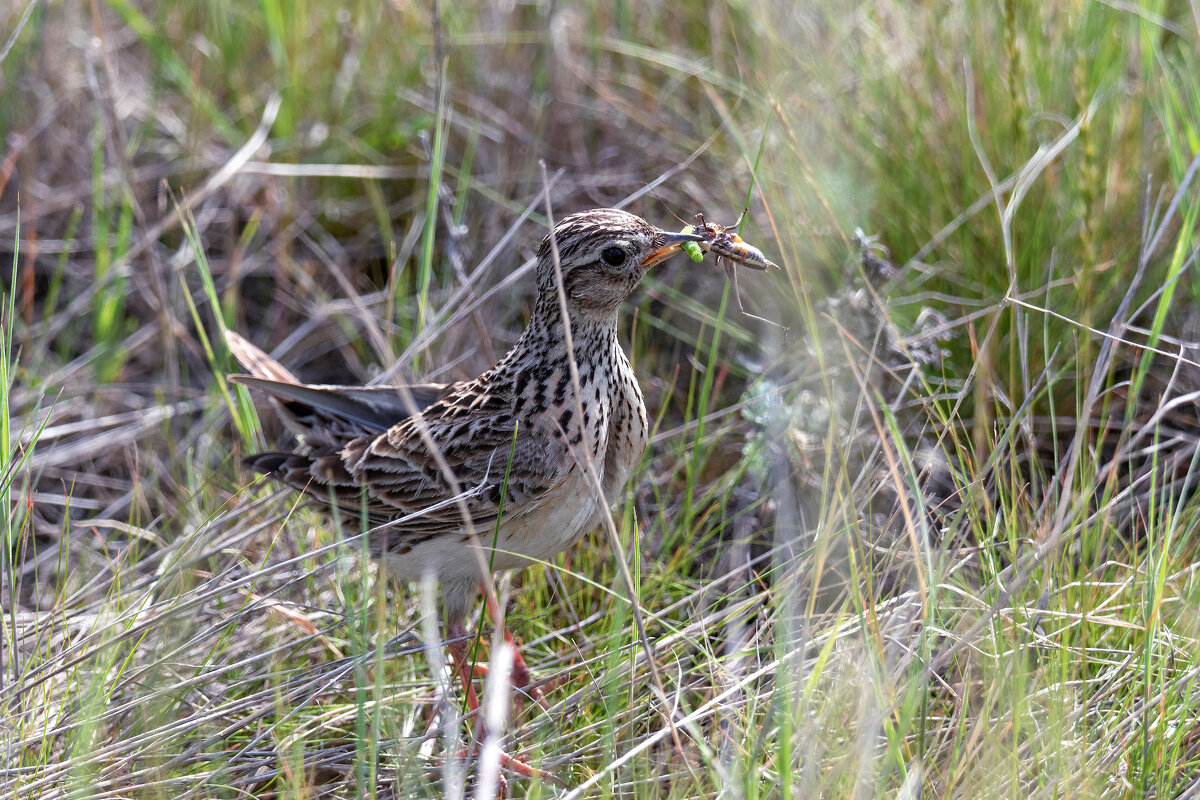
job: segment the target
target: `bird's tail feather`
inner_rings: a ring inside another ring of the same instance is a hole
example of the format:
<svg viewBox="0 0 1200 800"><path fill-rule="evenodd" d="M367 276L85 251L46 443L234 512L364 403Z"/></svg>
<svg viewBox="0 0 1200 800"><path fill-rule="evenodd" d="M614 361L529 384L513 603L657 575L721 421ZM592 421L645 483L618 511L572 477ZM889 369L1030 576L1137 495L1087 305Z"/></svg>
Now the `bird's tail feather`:
<svg viewBox="0 0 1200 800"><path fill-rule="evenodd" d="M254 376L265 379L281 382L299 384L299 380L294 374L275 359L236 332L228 329L225 332L227 342L233 355L240 365Z"/></svg>

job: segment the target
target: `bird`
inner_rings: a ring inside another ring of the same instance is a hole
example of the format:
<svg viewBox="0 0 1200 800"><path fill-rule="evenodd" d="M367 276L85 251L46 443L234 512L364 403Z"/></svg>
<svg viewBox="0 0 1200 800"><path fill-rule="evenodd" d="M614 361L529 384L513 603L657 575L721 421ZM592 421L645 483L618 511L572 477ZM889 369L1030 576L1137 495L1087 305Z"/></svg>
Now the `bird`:
<svg viewBox="0 0 1200 800"><path fill-rule="evenodd" d="M357 523L367 514L369 551L393 576L415 581L432 572L440 584L442 620L451 656L470 708L478 708L466 652L465 620L492 571L519 568L554 557L598 526L645 452L650 431L644 398L627 355L618 338L618 312L652 267L681 252L683 243L707 241L696 233L663 231L626 210L595 209L563 217L541 243L536 256L536 293L527 327L507 355L475 379L445 384L346 386L305 384L277 361L233 331L227 331L230 349L247 374L229 376L232 381L271 395L284 422L298 437L294 449L250 455L245 464ZM511 677L514 687L528 686L530 675L518 648Z"/></svg>

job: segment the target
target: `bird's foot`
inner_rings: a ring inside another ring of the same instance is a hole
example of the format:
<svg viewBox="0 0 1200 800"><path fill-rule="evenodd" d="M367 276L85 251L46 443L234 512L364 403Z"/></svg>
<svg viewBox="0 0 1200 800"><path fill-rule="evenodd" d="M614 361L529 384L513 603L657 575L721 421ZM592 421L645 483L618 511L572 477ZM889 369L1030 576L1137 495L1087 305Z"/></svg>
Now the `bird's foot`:
<svg viewBox="0 0 1200 800"><path fill-rule="evenodd" d="M501 751L499 755L499 764L500 768L530 779L536 777L544 781L553 781L552 776L547 772L531 765L527 756L521 755L511 755ZM453 754L453 758L460 760L467 760L478 755L475 748L463 748Z"/></svg>
<svg viewBox="0 0 1200 800"><path fill-rule="evenodd" d="M526 700L532 700L546 711L550 706L544 696L561 682L558 678L539 682L523 657L521 645L506 627L504 633L505 639L512 648L513 659L509 677L509 682L516 695L516 701L522 706ZM453 643L453 639L449 648L465 692L468 694L468 708L473 710L478 704L471 701L470 696L474 694L474 690L470 683L471 678L486 678L490 672L487 665L479 662L471 663L467 656L467 648L465 643Z"/></svg>

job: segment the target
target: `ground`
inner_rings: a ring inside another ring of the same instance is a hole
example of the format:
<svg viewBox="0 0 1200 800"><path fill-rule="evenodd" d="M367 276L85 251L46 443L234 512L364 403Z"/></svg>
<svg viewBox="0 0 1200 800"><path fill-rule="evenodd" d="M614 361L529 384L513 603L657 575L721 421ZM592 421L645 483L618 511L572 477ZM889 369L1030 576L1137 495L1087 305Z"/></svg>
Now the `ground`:
<svg viewBox="0 0 1200 800"><path fill-rule="evenodd" d="M477 374L509 347L528 316L531 256L552 214L618 204L665 228L682 229L698 213L728 225L749 205L742 235L783 270L738 275L746 310L789 327L787 333L739 314L720 267L679 258L652 274L621 324L655 427L648 456L614 511L616 537L600 531L551 563L498 579L505 615L548 688L544 702L514 705L503 746L553 776L547 781L506 772L509 795L535 797L1168 797L1200 792L1200 584L1196 575L1198 372L1195 260L1200 138L1200 24L1194 7L1178 3L817 4L334 4L89 2L14 4L0 52L0 246L7 254L0 328L0 649L0 786L5 797L445 796L492 792L491 755L449 760L470 738L440 645L429 591L386 578L365 559L357 520L333 521L241 469L243 455L288 441L275 420L232 384L222 328L237 329L309 381L448 380Z"/></svg>

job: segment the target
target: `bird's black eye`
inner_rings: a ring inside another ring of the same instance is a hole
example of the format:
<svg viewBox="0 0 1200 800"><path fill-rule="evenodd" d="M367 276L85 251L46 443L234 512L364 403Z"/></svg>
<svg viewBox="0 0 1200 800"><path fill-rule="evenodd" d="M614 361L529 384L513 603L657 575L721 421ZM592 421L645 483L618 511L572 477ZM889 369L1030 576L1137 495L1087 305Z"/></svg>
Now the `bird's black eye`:
<svg viewBox="0 0 1200 800"><path fill-rule="evenodd" d="M627 257L626 252L621 248L616 246L612 246L604 249L601 253L601 259L607 264L614 267L619 266L624 263Z"/></svg>

